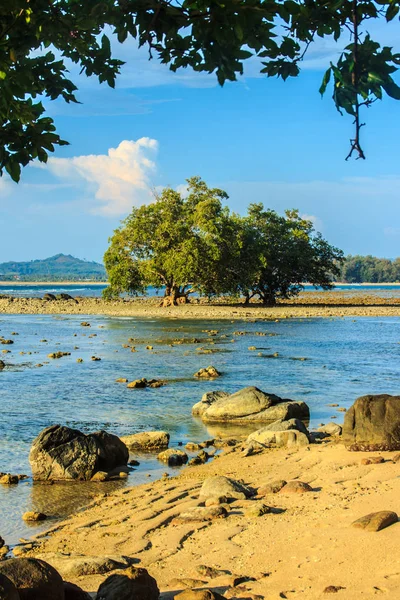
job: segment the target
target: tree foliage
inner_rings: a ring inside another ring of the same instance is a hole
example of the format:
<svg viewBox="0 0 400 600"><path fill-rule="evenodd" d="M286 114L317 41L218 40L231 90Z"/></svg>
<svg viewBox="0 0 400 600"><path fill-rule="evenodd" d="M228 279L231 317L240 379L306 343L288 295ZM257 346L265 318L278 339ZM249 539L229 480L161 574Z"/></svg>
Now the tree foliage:
<svg viewBox="0 0 400 600"><path fill-rule="evenodd" d="M55 147L66 144L56 132L53 120L45 115L42 99L62 98L67 102L77 102L76 85L69 78L67 67L70 62L77 64L82 72L114 87L122 62L111 54L112 37L122 43L128 38L134 38L140 46L148 46L150 57L155 57L174 71L186 67L215 74L221 86L226 80L233 81L243 73L243 62L256 56L262 73L287 79L299 74L302 61L310 47L319 38L333 38L341 51L337 62L329 64L320 88L322 95L330 85L338 112L351 114L355 124L355 132L348 157L355 153L358 158L365 158L360 141L361 120L360 110L381 99L384 93L400 100L400 89L392 78L400 63L400 55L388 47L382 47L366 33L367 22L372 19L393 20L399 14L400 0L223 0L185 0L181 2L163 0L0 0L0 175L5 169L15 181L19 181L21 168L35 158L44 163Z"/></svg>
<svg viewBox="0 0 400 600"><path fill-rule="evenodd" d="M287 211L283 217L271 210L264 210L263 204L251 204L245 218L231 212L221 202L229 197L223 190L209 188L198 176L188 180L188 193L185 198L177 191L165 188L153 204L134 209L112 236L105 258L110 285L105 294L110 297L124 293L143 294L148 286L165 289L165 295L174 303L194 292L209 296L225 294L237 296L242 293L248 301L256 295L267 305L275 304L277 298L288 298L299 293L305 282L328 289L332 286L332 278L339 275L342 253L315 232L311 221L302 218L296 210Z"/></svg>

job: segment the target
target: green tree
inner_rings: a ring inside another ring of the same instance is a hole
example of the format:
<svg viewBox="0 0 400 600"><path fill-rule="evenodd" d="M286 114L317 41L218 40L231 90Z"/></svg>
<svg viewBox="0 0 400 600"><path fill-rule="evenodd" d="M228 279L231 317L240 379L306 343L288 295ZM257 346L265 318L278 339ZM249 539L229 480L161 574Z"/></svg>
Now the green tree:
<svg viewBox="0 0 400 600"><path fill-rule="evenodd" d="M284 217L271 210L265 210L262 204L251 204L248 211L247 222L253 232L250 248L248 254L252 256L251 270L254 278L246 297L247 301L257 295L265 305L274 305L278 297L286 299L296 295L303 289L305 282L326 289L333 288L332 278L340 273L340 264L342 260L342 252L329 244L320 234L315 232L312 221L302 218L297 210L286 210ZM256 257L256 268L254 271L254 257Z"/></svg>
<svg viewBox="0 0 400 600"><path fill-rule="evenodd" d="M199 292L208 296L225 293L237 287L237 272L229 267L235 263L234 256L237 251L236 235L237 221L231 217L229 209L221 205L228 195L220 189L210 189L198 176L188 180L188 192L186 197L173 189L165 188L152 204L133 209L110 240L110 245L104 256L104 260L110 284L105 294L110 297L126 292L132 294L145 293L147 286L164 289L169 302L176 304L180 297L186 301L190 293Z"/></svg>
<svg viewBox="0 0 400 600"><path fill-rule="evenodd" d="M393 20L399 13L400 0L225 0L172 2L163 0L0 0L0 175L5 169L15 181L19 181L21 168L34 159L45 162L56 146L67 144L56 132L53 120L46 116L41 99L63 98L67 102L76 102L76 86L68 77L68 65L72 60L86 76L93 76L113 87L123 62L112 56L110 37L123 42L129 37L137 39L138 46L148 46L150 58L154 56L173 70L190 67L196 71L215 73L221 86L227 80L233 81L243 73L243 62L257 56L262 74L287 78L299 75L301 62L317 38L334 38L340 51L338 61L329 64L320 88L321 95L331 86L334 102L339 112L346 112L354 119L355 129L348 158L354 154L359 158L365 158L360 141L361 109L369 107L385 93L395 99L400 99L400 90L392 76L400 63L400 55L388 47L382 47L363 31L364 24L372 19Z"/></svg>

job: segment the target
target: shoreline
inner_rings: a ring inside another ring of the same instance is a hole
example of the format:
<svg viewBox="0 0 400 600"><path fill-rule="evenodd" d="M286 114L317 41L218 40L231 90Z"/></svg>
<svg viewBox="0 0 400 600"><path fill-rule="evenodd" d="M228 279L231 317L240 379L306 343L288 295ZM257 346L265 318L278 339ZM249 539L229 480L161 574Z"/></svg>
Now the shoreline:
<svg viewBox="0 0 400 600"><path fill-rule="evenodd" d="M92 286L99 285L99 286L108 285L108 281L84 281L81 280L77 281L43 281L45 282L37 281L0 281L0 287L11 287L30 286L34 287L47 286L69 286L73 285L82 286L88 285Z"/></svg>
<svg viewBox="0 0 400 600"><path fill-rule="evenodd" d="M93 297L79 297L75 300L65 301L44 301L38 298L6 297L0 299L0 314L7 315L18 314L45 315L43 314L62 315L132 317L175 319L209 320L224 319L236 320L265 319L352 317L400 317L400 298L388 298L363 294L352 295L348 293L338 291L319 293L307 292L290 301L283 301L272 307L266 307L261 304L253 303L245 305L217 299L211 302L201 299L188 304L171 307L159 307L160 299L156 297L110 300Z"/></svg>
<svg viewBox="0 0 400 600"><path fill-rule="evenodd" d="M352 529L351 523L365 514L379 510L399 510L400 483L397 464L393 463L394 452L377 453L385 459L384 464L362 465L361 460L367 454L349 452L336 440L297 449L274 448L249 456L242 456L240 445L226 449L220 456L203 465L187 467L177 475L108 494L101 494L89 506L33 539L33 547L19 555L41 558L68 572L68 578L93 595L107 575L76 569L78 562L128 555L140 567L145 567L158 583L162 598L167 600L186 587L202 587L225 593L227 598L248 598L321 600L326 597L324 588L338 585L338 598L349 600L375 597L377 589L393 598L399 590L398 555L400 547L399 524L375 533ZM281 479L305 481L314 491L303 494L270 494L225 505L229 516L208 522L186 522L178 516L199 504L200 487L205 479L215 475L224 475L256 489L268 482ZM271 513L256 517L247 511L261 502L273 508ZM200 564L232 574L212 577L199 573ZM236 587L232 575L249 578ZM375 566L365 570L365 565Z"/></svg>

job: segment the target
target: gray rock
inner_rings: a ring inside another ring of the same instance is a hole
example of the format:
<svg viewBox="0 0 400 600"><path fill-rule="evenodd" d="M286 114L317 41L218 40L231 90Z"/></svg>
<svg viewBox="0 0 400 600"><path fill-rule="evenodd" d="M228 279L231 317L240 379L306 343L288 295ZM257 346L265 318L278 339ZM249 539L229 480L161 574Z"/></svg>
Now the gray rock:
<svg viewBox="0 0 400 600"><path fill-rule="evenodd" d="M223 496L229 499L245 499L254 495L254 491L239 482L224 476L214 476L205 480L200 491L200 498L221 497Z"/></svg>
<svg viewBox="0 0 400 600"><path fill-rule="evenodd" d="M359 397L347 412L344 419L343 434L342 439L347 449L353 451L391 451L400 449L400 396L383 395L368 395Z"/></svg>
<svg viewBox="0 0 400 600"><path fill-rule="evenodd" d="M212 391L210 392L206 392L202 397L201 401L195 404L192 408L192 414L195 416L201 416L209 407L212 404L218 400L225 398L230 394L223 391Z"/></svg>
<svg viewBox="0 0 400 600"><path fill-rule="evenodd" d="M319 427L317 430L319 433L323 433L327 435L338 435L338 436L342 435L342 427L338 424L331 422Z"/></svg>
<svg viewBox="0 0 400 600"><path fill-rule="evenodd" d="M121 437L121 441L127 446L129 450L138 451L152 451L160 449L168 448L170 436L166 431L149 431Z"/></svg>
<svg viewBox="0 0 400 600"><path fill-rule="evenodd" d="M18 592L20 600L65 600L63 581L58 572L51 566L43 561L32 558L16 558L0 562L0 575L4 575L11 580Z"/></svg>
<svg viewBox="0 0 400 600"><path fill-rule="evenodd" d="M131 567L122 573L116 573L109 576L100 586L97 593L96 600L158 600L159 596L159 591L156 580L150 576L146 569Z"/></svg>
<svg viewBox="0 0 400 600"><path fill-rule="evenodd" d="M208 403L202 402L195 405L192 410L206 422L272 422L279 419L286 420L293 418L305 419L309 419L309 407L303 402L296 402L289 400L284 400L273 394L269 394L262 391L255 387L248 387L231 395L218 398L210 403L208 407L204 409L199 405Z"/></svg>
<svg viewBox="0 0 400 600"><path fill-rule="evenodd" d="M79 577L93 575L101 575L119 569L125 569L132 565L133 559L123 556L93 556L73 554L68 556L53 552L47 553L37 554L37 557L49 564L60 573L63 579L75 579Z"/></svg>
<svg viewBox="0 0 400 600"><path fill-rule="evenodd" d="M108 472L120 466L126 466L129 458L129 450L117 436L101 431L86 435L79 431L58 425L53 425L43 430L35 440L32 445L29 458L34 480L90 480L97 471L103 471Z"/></svg>
<svg viewBox="0 0 400 600"><path fill-rule="evenodd" d="M288 441L297 438L297 433L303 434L298 436L299 444L305 443L304 436L306 439L308 445L309 441L309 436L308 431L303 422L298 419L290 419L288 420L280 419L250 434L247 439L247 443L256 442L263 445L275 443L278 445L285 445L285 439ZM282 432L292 431L295 432L293 436L283 436Z"/></svg>

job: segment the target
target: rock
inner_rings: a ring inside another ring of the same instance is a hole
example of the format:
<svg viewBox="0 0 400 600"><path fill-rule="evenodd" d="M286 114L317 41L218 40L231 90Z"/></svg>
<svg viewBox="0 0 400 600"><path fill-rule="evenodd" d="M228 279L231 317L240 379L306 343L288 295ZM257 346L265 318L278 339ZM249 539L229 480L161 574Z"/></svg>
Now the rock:
<svg viewBox="0 0 400 600"><path fill-rule="evenodd" d="M212 496L208 498L207 498L204 503L206 507L213 506L217 506L223 504L228 503L228 498L225 496Z"/></svg>
<svg viewBox="0 0 400 600"><path fill-rule="evenodd" d="M108 481L109 479L109 475L107 472L103 471L97 471L92 477L90 481L95 482L101 482Z"/></svg>
<svg viewBox="0 0 400 600"><path fill-rule="evenodd" d="M202 368L197 372L194 375L194 377L199 378L213 379L218 377L222 375L221 374L215 367L210 365L211 366L205 367L207 368Z"/></svg>
<svg viewBox="0 0 400 600"><path fill-rule="evenodd" d="M341 586L329 585L331 586L327 586L323 591L323 593L336 593L340 591L341 590L346 589L345 587Z"/></svg>
<svg viewBox="0 0 400 600"><path fill-rule="evenodd" d="M27 522L35 522L42 521L47 519L47 515L43 513L39 512L38 512L28 511L30 512L25 512L22 517L23 520Z"/></svg>
<svg viewBox="0 0 400 600"><path fill-rule="evenodd" d="M128 383L128 379L126 378L118 378L114 381L117 383Z"/></svg>
<svg viewBox="0 0 400 600"><path fill-rule="evenodd" d="M348 450L353 451L375 451L400 450L400 396L383 395L368 395L359 397L351 407L345 414L343 432L343 442Z"/></svg>
<svg viewBox="0 0 400 600"><path fill-rule="evenodd" d="M54 359L58 359L65 356L69 356L72 354L69 352L65 352L59 351L57 352L51 353L46 356L49 358Z"/></svg>
<svg viewBox="0 0 400 600"><path fill-rule="evenodd" d="M127 388L132 389L142 389L147 387L147 380L143 378L144 379L136 380L135 380L127 384Z"/></svg>
<svg viewBox="0 0 400 600"><path fill-rule="evenodd" d="M65 600L91 600L91 596L75 584L68 582L64 582L64 586Z"/></svg>
<svg viewBox="0 0 400 600"><path fill-rule="evenodd" d="M17 589L13 583L9 578L2 574L0 574L0 600L20 600L20 597L18 593Z"/></svg>
<svg viewBox="0 0 400 600"><path fill-rule="evenodd" d="M209 579L213 579L222 576L227 575L231 575L231 572L227 570L217 569L216 568L205 565L197 565L196 570L200 575L205 577Z"/></svg>
<svg viewBox="0 0 400 600"><path fill-rule="evenodd" d="M274 494L280 492L281 490L287 483L285 480L276 480L262 486L257 490L257 494L263 496L269 494Z"/></svg>
<svg viewBox="0 0 400 600"><path fill-rule="evenodd" d="M19 478L17 475L7 474L3 474L0 478L0 484L7 485L15 485L19 483Z"/></svg>
<svg viewBox="0 0 400 600"><path fill-rule="evenodd" d="M76 303L78 303L78 301L70 295L66 293L59 293L61 294L57 295L57 299L60 300L66 301L71 300L75 302Z"/></svg>
<svg viewBox="0 0 400 600"><path fill-rule="evenodd" d="M85 322L81 322L80 325L83 327L89 327L91 326L89 322L83 321Z"/></svg>
<svg viewBox="0 0 400 600"><path fill-rule="evenodd" d="M224 476L214 476L205 480L201 488L200 493L200 498L219 497L224 496L230 499L245 499L254 495L253 490L252 490L243 484L239 482Z"/></svg>
<svg viewBox="0 0 400 600"><path fill-rule="evenodd" d="M176 589L187 588L191 588L200 587L204 586L207 582L206 581L190 578L175 578L168 582L168 587Z"/></svg>
<svg viewBox="0 0 400 600"><path fill-rule="evenodd" d="M9 345L14 344L14 341L10 339L0 338L0 343L4 345Z"/></svg>
<svg viewBox="0 0 400 600"><path fill-rule="evenodd" d="M300 419L294 419L284 420L280 419L250 434L247 439L247 443L256 442L263 445L268 445L275 442L278 446L297 445L309 445L309 434L307 429ZM293 432L292 436L287 435L283 437L282 432Z"/></svg>
<svg viewBox="0 0 400 600"><path fill-rule="evenodd" d="M56 300L56 296L50 293L45 293L43 297L43 300L46 301L54 301Z"/></svg>
<svg viewBox="0 0 400 600"><path fill-rule="evenodd" d="M122 573L116 573L109 576L100 586L97 593L96 600L158 600L159 596L159 590L155 579L149 575L146 569L142 568L131 567Z"/></svg>
<svg viewBox="0 0 400 600"><path fill-rule="evenodd" d="M0 536L0 548L2 548L5 544L5 543L4 539Z"/></svg>
<svg viewBox="0 0 400 600"><path fill-rule="evenodd" d="M174 600L227 600L218 593L208 589L203 589L201 590L186 590L174 596Z"/></svg>
<svg viewBox="0 0 400 600"><path fill-rule="evenodd" d="M97 471L109 472L117 467L126 466L129 458L129 450L117 436L101 431L86 435L77 430L58 425L53 425L43 430L35 440L32 445L29 458L31 465L34 480L90 480Z"/></svg>
<svg viewBox="0 0 400 600"><path fill-rule="evenodd" d="M44 561L32 558L16 558L0 562L0 575L4 575L10 579L17 589L19 594L20 600L64 600L64 588L62 579L55 569Z"/></svg>
<svg viewBox="0 0 400 600"><path fill-rule="evenodd" d="M230 395L226 392L222 391L213 391L209 392L206 392L202 397L201 401L195 404L192 408L192 414L195 416L201 416L210 405L216 401L220 399L228 397Z"/></svg>
<svg viewBox="0 0 400 600"><path fill-rule="evenodd" d="M126 569L130 567L134 559L127 557L118 555L102 556L94 556L74 554L65 555L54 552L38 554L37 557L49 564L60 573L64 579L75 579L79 577L95 575L102 575L118 569Z"/></svg>
<svg viewBox="0 0 400 600"><path fill-rule="evenodd" d="M179 466L186 463L188 460L188 455L184 452L178 449L171 448L160 453L157 457L158 460L167 464L170 466Z"/></svg>
<svg viewBox="0 0 400 600"><path fill-rule="evenodd" d="M383 457L379 456L376 457L364 458L361 460L361 464L363 465L376 464L381 464L385 462L385 460Z"/></svg>
<svg viewBox="0 0 400 600"><path fill-rule="evenodd" d="M194 452L200 450L201 448L200 444L192 442L188 442L185 446L185 449L189 451L190 452Z"/></svg>
<svg viewBox="0 0 400 600"><path fill-rule="evenodd" d="M4 369L6 365L4 361L0 360L0 371Z"/></svg>
<svg viewBox="0 0 400 600"><path fill-rule="evenodd" d="M378 512L370 513L352 523L352 527L363 529L367 531L377 532L393 524L398 522L398 516L395 512L391 511L380 511Z"/></svg>
<svg viewBox="0 0 400 600"><path fill-rule="evenodd" d="M245 514L247 517L254 518L260 517L266 514L271 513L271 508L265 504L263 503L255 503L254 505L249 507L246 511Z"/></svg>
<svg viewBox="0 0 400 600"><path fill-rule="evenodd" d="M323 433L329 435L335 435L339 436L342 435L342 428L340 425L331 422L327 424L322 426L320 426L317 430L318 432Z"/></svg>
<svg viewBox="0 0 400 600"><path fill-rule="evenodd" d="M175 520L175 522L194 522L209 521L217 519L224 518L228 516L228 512L225 507L221 506L201 507L193 507L182 513Z"/></svg>
<svg viewBox="0 0 400 600"><path fill-rule="evenodd" d="M127 446L129 450L150 451L166 448L168 448L170 437L169 433L162 431L151 431L147 432L144 432L121 437L121 441Z"/></svg>
<svg viewBox="0 0 400 600"><path fill-rule="evenodd" d="M193 409L205 422L224 422L228 421L239 422L273 422L278 420L299 419L309 419L309 407L303 402L295 402L291 400L284 400L273 394L269 394L262 391L255 387L247 387L233 394L210 401L209 405L205 410L200 407L198 402Z"/></svg>
<svg viewBox="0 0 400 600"><path fill-rule="evenodd" d="M96 356L91 356L91 360L94 361L101 361L101 358Z"/></svg>
<svg viewBox="0 0 400 600"><path fill-rule="evenodd" d="M280 493L295 493L300 494L313 491L312 487L308 484L304 482L296 480L292 480L294 481L289 481L286 485L281 488Z"/></svg>

